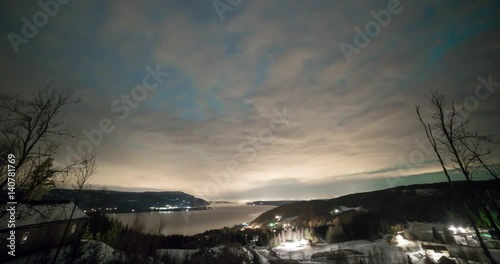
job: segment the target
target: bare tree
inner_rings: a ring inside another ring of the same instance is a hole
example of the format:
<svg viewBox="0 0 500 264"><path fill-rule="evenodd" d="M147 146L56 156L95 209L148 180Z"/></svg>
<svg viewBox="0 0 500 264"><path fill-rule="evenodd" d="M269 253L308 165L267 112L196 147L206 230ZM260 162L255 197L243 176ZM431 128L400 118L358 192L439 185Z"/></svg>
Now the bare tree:
<svg viewBox="0 0 500 264"><path fill-rule="evenodd" d="M153 259L157 259L155 258L157 257L156 250L160 248L160 243L162 239L164 229L167 225L166 219L164 217L160 216L159 222L157 226L156 225L156 230L154 230L154 235L153 248L155 251L155 253L153 255Z"/></svg>
<svg viewBox="0 0 500 264"><path fill-rule="evenodd" d="M470 133L467 131L461 131L465 135L459 138L460 143L470 152L473 158L475 158L477 163L479 164L478 169L480 171L484 171L484 173L490 175L493 179L498 180L499 178L499 173L498 166L492 165L487 161L487 157L491 154L491 148L485 148L481 146L485 143L497 144L490 136L482 136L476 133Z"/></svg>
<svg viewBox="0 0 500 264"><path fill-rule="evenodd" d="M163 231L167 225L167 223L164 217L160 217L160 220L157 226L156 233L158 235L160 235L164 232Z"/></svg>
<svg viewBox="0 0 500 264"><path fill-rule="evenodd" d="M89 189L93 187L89 182L94 175L98 166L96 162L96 154L90 154L83 157L81 161L75 166L74 166L70 172L72 172L72 176L74 177L74 181L72 185L73 189L77 190L77 195L76 199L78 199L82 191ZM78 202L78 200L75 201Z"/></svg>
<svg viewBox="0 0 500 264"><path fill-rule="evenodd" d="M449 107L448 106L444 95L434 91L432 95L429 99L431 103L431 109L433 113L432 118L435 122L433 125L425 122L422 117L419 106L415 106L418 118L424 129L428 139L450 184L451 188L457 199L462 199L456 192L449 171L454 170L459 171L470 185L474 200L484 211L495 229L498 233L498 227L485 201L481 196L481 193L477 190L473 181L473 176L485 168L489 168L488 164L483 159L491 153L489 149L485 149L480 146L485 144L494 142L489 136L482 136L477 133L473 133L468 130L468 120L461 119L453 101ZM492 264L496 263L485 244L476 225L474 218L479 218L479 213L475 208L466 203L467 208L466 213L467 217L474 229L482 249Z"/></svg>
<svg viewBox="0 0 500 264"><path fill-rule="evenodd" d="M79 163L72 167L70 171L71 180L73 188L76 190L75 194L73 198L73 206L62 237L58 247L52 263L56 263L57 258L61 248L70 226L74 214L79 203L80 198L82 191L91 188L91 186L89 182L96 171L97 167L96 159L96 155L85 155Z"/></svg>
<svg viewBox="0 0 500 264"><path fill-rule="evenodd" d="M143 215L140 213L139 213L135 215L133 222L131 226L131 229L140 233L146 232L145 231L145 227L143 221Z"/></svg>
<svg viewBox="0 0 500 264"><path fill-rule="evenodd" d="M96 170L95 156L87 156L73 163L60 166L53 166L54 159L57 155L57 151L65 139L71 136L65 125L61 122L60 117L65 114L64 110L70 105L79 102L72 91L58 91L48 86L37 92L30 98L0 94L0 191L7 186L7 169L5 160L8 154L14 154L16 158L16 197L17 201L36 199L40 197L49 189L54 188L58 184L64 182L70 177L75 177L69 180L77 191L73 199L74 203L61 243L62 243L66 235L72 218L77 206L81 191L89 187L89 180ZM59 252L60 246L54 259L54 262Z"/></svg>
<svg viewBox="0 0 500 264"><path fill-rule="evenodd" d="M430 99L434 112L433 117L437 122L435 128L442 137L437 139L443 147L443 152L449 156L450 163L454 169L462 173L465 179L469 183L476 202L480 208L482 208L496 232L500 233L496 220L491 213L488 203L496 208L496 202L491 203L488 199L484 199L482 193L477 190L473 180L475 175L479 174L484 168L491 172L490 166L485 163L483 159L491 154L491 149L480 146L490 143L494 143L493 139L489 136L481 135L476 132L471 132L468 128L469 120L462 120L456 109L454 102L448 107L444 95L434 92Z"/></svg>
<svg viewBox="0 0 500 264"><path fill-rule="evenodd" d="M39 189L53 187L58 176L64 175L71 165L61 168L53 166L52 162L58 148L63 140L70 135L65 126L60 122L59 117L64 113L64 109L69 105L79 102L71 91L56 91L48 86L35 93L33 97L28 99L19 96L0 95L0 151L0 190L5 189L7 182L5 160L8 154L14 154L16 158L16 189L25 191L17 193L17 200L36 197Z"/></svg>

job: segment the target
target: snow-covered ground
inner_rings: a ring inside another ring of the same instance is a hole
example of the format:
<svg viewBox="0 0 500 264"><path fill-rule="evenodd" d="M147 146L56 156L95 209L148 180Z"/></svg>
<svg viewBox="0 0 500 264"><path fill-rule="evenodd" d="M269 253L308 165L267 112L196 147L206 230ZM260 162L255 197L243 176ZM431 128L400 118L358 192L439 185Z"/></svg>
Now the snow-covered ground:
<svg viewBox="0 0 500 264"><path fill-rule="evenodd" d="M193 255L200 252L200 250L178 249L157 249L156 253L158 257L162 257L166 254L168 255L169 261L168 263L185 263L185 261L191 259ZM254 256L249 249L243 248L238 248L222 246L219 246L208 249L207 253L213 258L217 259L223 254L226 249L229 250L229 253L236 256L241 256L247 259L247 260L244 260L242 264L246 264L247 261L251 262Z"/></svg>
<svg viewBox="0 0 500 264"><path fill-rule="evenodd" d="M273 259L274 258L270 255L268 254L270 253L267 248L268 247L257 247L253 250L259 255L260 263L263 264L269 264L269 259Z"/></svg>
<svg viewBox="0 0 500 264"><path fill-rule="evenodd" d="M334 244L322 243L311 246L301 244L297 241L302 235L296 236L296 233L280 235L280 241L286 241L271 251L266 248L256 248L262 263L267 263L267 260L282 259L296 260L302 263L321 263L321 260L326 261L346 256L353 263L360 263L360 259L365 263L407 263L409 258L411 262L417 264L426 262L426 257L437 263L443 257L453 260L458 264L465 263L489 263L480 247L479 242L472 228L465 226L440 223L408 222L405 230L398 233L391 242L387 242L388 235L378 241L352 241ZM500 262L500 241L492 239L488 234L488 230L479 230L493 258ZM359 207L355 208L339 206L330 213L338 214L351 210L363 210ZM432 189L419 191L419 195L425 195L436 191ZM452 236L456 244L444 244Z"/></svg>
<svg viewBox="0 0 500 264"><path fill-rule="evenodd" d="M398 263L404 259L407 259L406 254L418 253L420 249L416 243L409 241L404 241L404 248L392 245L381 239L373 242L364 240L350 241L342 243L328 244L317 244L313 246L295 247L286 244L276 247L274 250L278 257L283 259L306 260L317 260L324 259L328 253L335 254L334 252L341 250L346 253L348 258L355 260L366 259L370 257L374 259L383 259L388 261L384 263ZM326 253L322 257L320 253ZM416 257L414 260L418 260Z"/></svg>
<svg viewBox="0 0 500 264"><path fill-rule="evenodd" d="M282 259L291 259L309 263L321 263L321 260L333 259L340 252L345 254L351 263L358 263L362 260L366 263L374 262L377 263L405 263L409 255L413 264L423 264L426 255L426 251L422 249L420 241L410 241L405 239L398 235L392 242L388 242L384 239L373 241L358 240L332 244L322 243L311 246L303 246L299 247L285 243L273 249L277 256ZM442 256L449 257L448 252L438 253L428 249L427 254L431 259L437 263ZM272 258L267 250L256 250L265 257ZM480 251L480 248L468 248L464 250ZM460 246L452 246L455 251ZM453 259L460 263L466 263L457 259ZM469 261L469 263L485 263L483 262L475 262ZM493 250L494 256L496 254L498 250ZM445 246L438 244L431 244L437 246Z"/></svg>
<svg viewBox="0 0 500 264"><path fill-rule="evenodd" d="M198 250L177 249L158 249L156 252L158 256L162 256L166 254L168 254L171 262L174 263L182 263L189 259L191 255L195 254Z"/></svg>

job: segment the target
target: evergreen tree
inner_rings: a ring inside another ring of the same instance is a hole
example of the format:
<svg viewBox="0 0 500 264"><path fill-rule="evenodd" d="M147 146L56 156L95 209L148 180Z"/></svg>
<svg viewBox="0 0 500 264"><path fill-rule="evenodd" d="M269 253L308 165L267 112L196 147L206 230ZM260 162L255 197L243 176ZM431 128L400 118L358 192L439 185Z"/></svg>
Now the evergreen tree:
<svg viewBox="0 0 500 264"><path fill-rule="evenodd" d="M445 242L448 244L456 244L456 242L453 236L446 226L443 231L445 239Z"/></svg>
<svg viewBox="0 0 500 264"><path fill-rule="evenodd" d="M123 228L122 224L116 219L112 219L112 224L111 229L107 231L104 240L104 242L108 243L110 245L115 245L118 237Z"/></svg>
<svg viewBox="0 0 500 264"><path fill-rule="evenodd" d="M92 240L93 238L93 234L90 228L90 224L87 224L86 229L82 237L82 239L88 240Z"/></svg>
<svg viewBox="0 0 500 264"><path fill-rule="evenodd" d="M70 244L69 250L65 256L65 263L68 264L72 264L77 263L77 261L81 256L83 252L81 245L81 244L78 240L78 242L71 245Z"/></svg>

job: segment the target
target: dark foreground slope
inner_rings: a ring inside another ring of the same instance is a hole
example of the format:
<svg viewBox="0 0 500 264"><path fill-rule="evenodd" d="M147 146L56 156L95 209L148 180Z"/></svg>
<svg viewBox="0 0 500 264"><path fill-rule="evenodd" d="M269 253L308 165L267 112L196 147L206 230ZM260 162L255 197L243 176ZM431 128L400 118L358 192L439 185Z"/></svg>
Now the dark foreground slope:
<svg viewBox="0 0 500 264"><path fill-rule="evenodd" d="M371 212L376 213L389 224L405 223L407 221L424 221L429 222L450 221L464 213L463 201L472 200L471 193L471 186L465 182L454 182L455 189L461 199L457 199L452 193L448 183L438 183L406 186L402 186L384 190L352 194L332 199L295 202L277 207L262 214L254 220L253 224L264 225L274 221L277 215L285 218L297 216L295 226L318 226L330 224L338 215L330 213L340 206L349 207L361 207ZM491 200L500 201L500 182L491 180L491 181L475 182L475 187Z"/></svg>

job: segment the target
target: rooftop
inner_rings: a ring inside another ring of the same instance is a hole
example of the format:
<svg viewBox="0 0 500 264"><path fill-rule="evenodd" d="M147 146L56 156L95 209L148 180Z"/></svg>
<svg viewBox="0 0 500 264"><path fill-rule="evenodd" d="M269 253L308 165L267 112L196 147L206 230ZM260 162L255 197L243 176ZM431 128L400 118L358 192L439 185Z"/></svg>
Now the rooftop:
<svg viewBox="0 0 500 264"><path fill-rule="evenodd" d="M19 227L59 221L68 220L74 207L74 203L70 201L27 201L15 205L15 210L16 220L15 222L16 228ZM6 213L0 216L0 231L8 228L10 213L6 210L11 206L8 204L3 204L1 211L6 211ZM75 208L72 219L76 219L89 218L79 207Z"/></svg>

